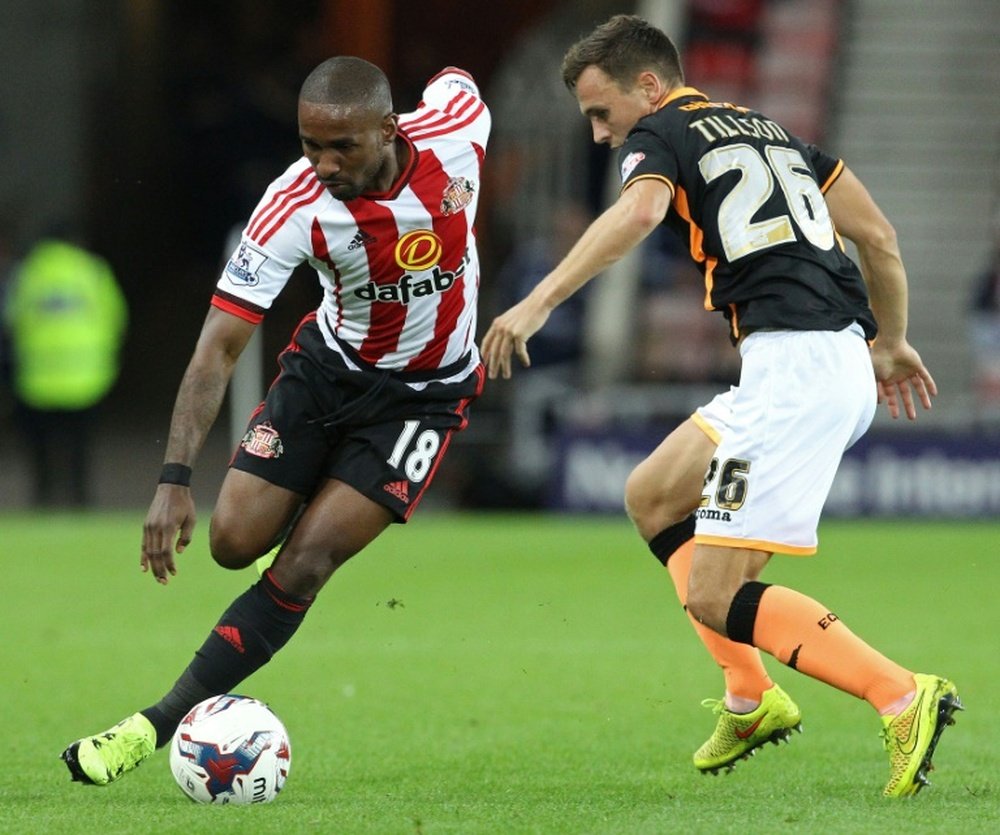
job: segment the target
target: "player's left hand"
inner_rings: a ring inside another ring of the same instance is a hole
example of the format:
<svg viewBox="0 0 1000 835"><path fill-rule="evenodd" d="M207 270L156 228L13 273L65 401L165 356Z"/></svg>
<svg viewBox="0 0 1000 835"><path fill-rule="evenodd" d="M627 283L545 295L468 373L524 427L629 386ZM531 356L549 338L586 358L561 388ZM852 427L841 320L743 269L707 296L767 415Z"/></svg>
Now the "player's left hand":
<svg viewBox="0 0 1000 835"><path fill-rule="evenodd" d="M913 394L915 391L925 411L931 409L931 398L937 395L937 386L916 350L905 341L892 346L880 345L877 339L871 349L878 390L879 403L885 403L893 420L899 417L901 403L908 419L915 420L917 415Z"/></svg>
<svg viewBox="0 0 1000 835"><path fill-rule="evenodd" d="M523 366L530 367L530 358L527 348L527 340L543 326L549 317L550 310L537 303L532 297L529 296L495 319L483 339L481 349L489 378L494 379L499 375L506 379L511 378L511 354L516 353Z"/></svg>
<svg viewBox="0 0 1000 835"><path fill-rule="evenodd" d="M190 487L176 484L159 484L144 523L140 565L143 572L151 572L158 583L165 585L169 583L169 577L178 573L173 555L182 553L190 542L196 521L196 514Z"/></svg>

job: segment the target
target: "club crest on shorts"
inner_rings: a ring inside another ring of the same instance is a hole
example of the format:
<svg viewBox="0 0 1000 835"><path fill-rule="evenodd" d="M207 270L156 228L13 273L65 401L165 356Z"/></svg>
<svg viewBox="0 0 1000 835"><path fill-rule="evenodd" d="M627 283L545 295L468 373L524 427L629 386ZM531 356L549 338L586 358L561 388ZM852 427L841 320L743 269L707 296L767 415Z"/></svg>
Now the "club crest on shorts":
<svg viewBox="0 0 1000 835"><path fill-rule="evenodd" d="M440 210L445 215L451 215L460 211L470 204L474 196L475 186L471 180L463 177L452 177L447 183L444 190Z"/></svg>
<svg viewBox="0 0 1000 835"><path fill-rule="evenodd" d="M240 446L249 454L263 458L279 458L283 453L283 445L278 432L268 420L260 424L250 428L241 441Z"/></svg>

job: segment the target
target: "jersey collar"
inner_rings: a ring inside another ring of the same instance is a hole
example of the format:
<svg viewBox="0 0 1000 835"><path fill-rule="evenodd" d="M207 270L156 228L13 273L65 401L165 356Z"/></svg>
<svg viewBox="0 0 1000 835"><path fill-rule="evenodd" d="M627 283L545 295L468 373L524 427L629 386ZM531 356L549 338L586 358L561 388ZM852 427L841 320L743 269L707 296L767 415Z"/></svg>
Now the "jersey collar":
<svg viewBox="0 0 1000 835"><path fill-rule="evenodd" d="M687 97L697 97L708 100L708 96L693 87L683 86L672 90L663 97L658 104L656 110L661 109L677 99Z"/></svg>
<svg viewBox="0 0 1000 835"><path fill-rule="evenodd" d="M409 151L409 159L405 167L398 175L391 187L386 192L372 192L364 193L359 196L369 200L391 200L398 196L411 177L416 167L418 158L418 151L413 142L401 128L397 135L407 144Z"/></svg>

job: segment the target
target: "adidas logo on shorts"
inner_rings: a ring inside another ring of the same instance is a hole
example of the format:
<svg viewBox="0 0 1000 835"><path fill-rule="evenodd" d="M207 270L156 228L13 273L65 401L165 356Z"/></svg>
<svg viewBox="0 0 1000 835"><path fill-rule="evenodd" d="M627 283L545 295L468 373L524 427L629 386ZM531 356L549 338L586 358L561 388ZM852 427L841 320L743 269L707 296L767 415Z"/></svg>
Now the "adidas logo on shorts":
<svg viewBox="0 0 1000 835"><path fill-rule="evenodd" d="M386 484L383 489L404 503L409 503L408 492L408 483L405 481L399 481Z"/></svg>

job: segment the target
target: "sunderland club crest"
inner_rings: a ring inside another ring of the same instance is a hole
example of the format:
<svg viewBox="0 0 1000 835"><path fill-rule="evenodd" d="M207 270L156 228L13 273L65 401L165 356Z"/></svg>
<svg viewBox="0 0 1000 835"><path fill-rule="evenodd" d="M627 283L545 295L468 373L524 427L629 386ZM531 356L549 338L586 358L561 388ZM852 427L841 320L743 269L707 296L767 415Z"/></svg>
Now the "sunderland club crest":
<svg viewBox="0 0 1000 835"><path fill-rule="evenodd" d="M283 452L283 444L277 431L268 420L260 424L250 428L243 438L240 445L249 454L263 458L279 458Z"/></svg>
<svg viewBox="0 0 1000 835"><path fill-rule="evenodd" d="M462 177L454 177L449 180L444 189L440 210L445 215L451 215L460 211L470 204L473 198L475 190L475 184L469 179Z"/></svg>

